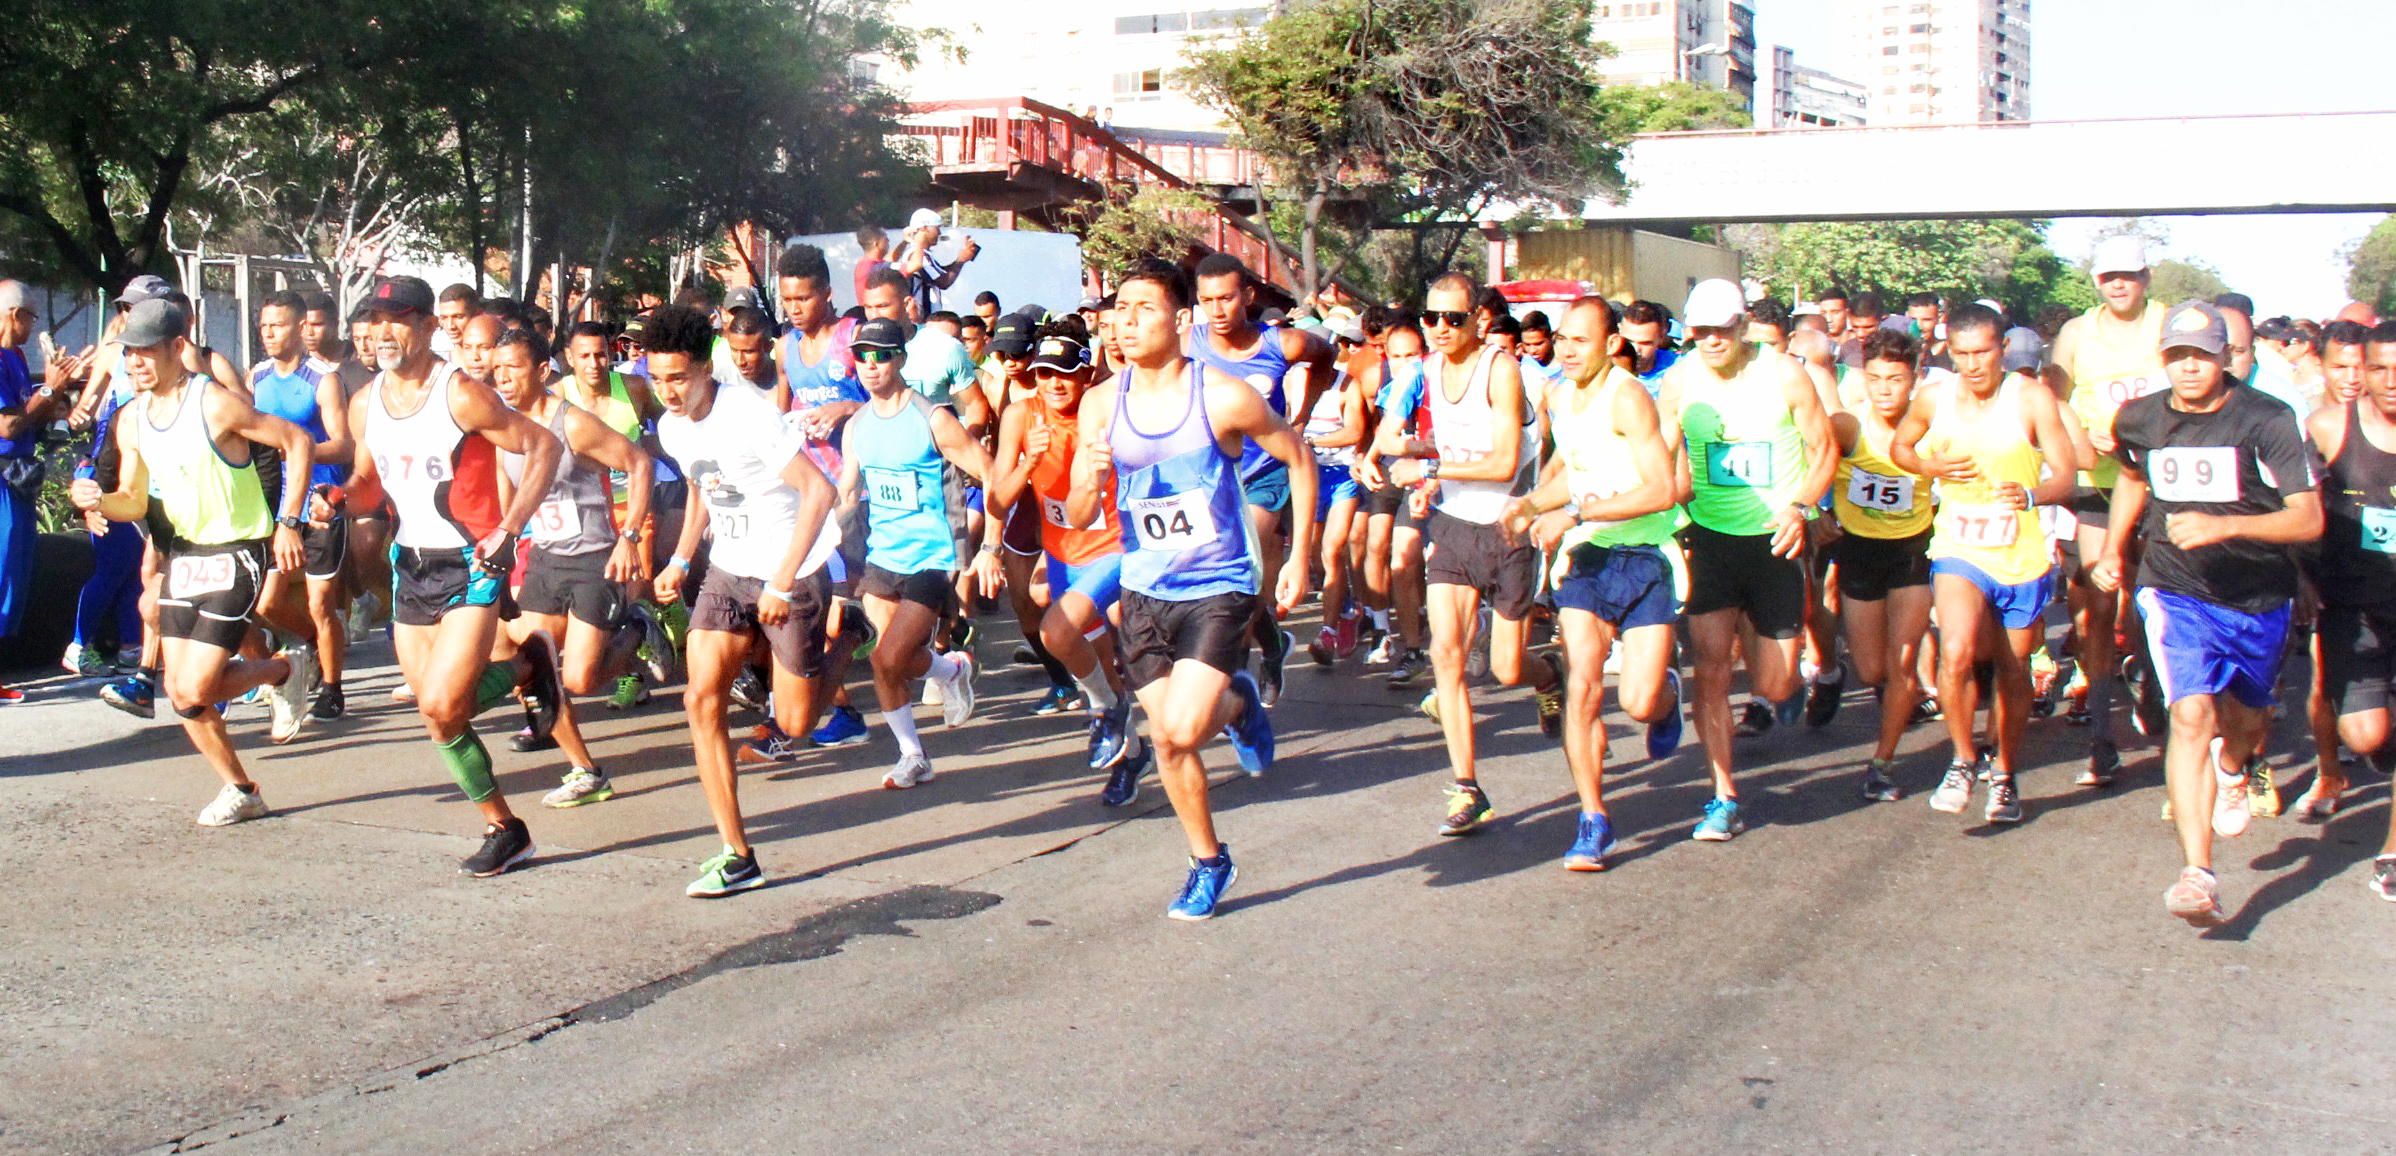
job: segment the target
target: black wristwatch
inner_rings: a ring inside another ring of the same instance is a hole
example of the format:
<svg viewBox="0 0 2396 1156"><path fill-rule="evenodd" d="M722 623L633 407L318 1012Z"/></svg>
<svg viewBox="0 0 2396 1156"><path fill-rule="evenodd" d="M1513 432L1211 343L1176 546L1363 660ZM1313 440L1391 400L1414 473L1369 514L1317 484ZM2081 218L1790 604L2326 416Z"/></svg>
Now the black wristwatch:
<svg viewBox="0 0 2396 1156"><path fill-rule="evenodd" d="M296 531L302 530L305 524L302 518L297 516L286 515L276 518L277 525Z"/></svg>

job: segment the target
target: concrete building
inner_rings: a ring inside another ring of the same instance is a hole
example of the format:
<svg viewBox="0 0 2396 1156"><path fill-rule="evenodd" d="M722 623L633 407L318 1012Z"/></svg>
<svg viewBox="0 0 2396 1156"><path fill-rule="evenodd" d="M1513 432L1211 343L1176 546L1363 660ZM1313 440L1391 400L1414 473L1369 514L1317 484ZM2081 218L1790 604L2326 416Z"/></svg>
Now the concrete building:
<svg viewBox="0 0 2396 1156"><path fill-rule="evenodd" d="M1869 92L1866 85L1795 63L1793 50L1774 44L1765 58L1765 66L1759 84L1755 120L1759 128L1788 128L1852 126L1868 123Z"/></svg>
<svg viewBox="0 0 2396 1156"><path fill-rule="evenodd" d="M1184 51L1193 42L1254 27L1272 14L1267 4L1219 0L1220 6L1203 6L1167 0L1112 0L1074 5L1034 3L1029 0L909 0L900 17L914 27L948 29L963 59L928 48L912 71L884 61L879 76L918 102L1023 95L1082 114L1096 109L1098 119L1131 127L1183 130L1221 130L1221 117L1194 101L1173 83L1173 73L1185 66Z"/></svg>
<svg viewBox="0 0 2396 1156"><path fill-rule="evenodd" d="M1601 66L1602 81L1609 84L1657 84L1681 80L1733 91L1753 110L1757 87L1757 64L1753 7L1738 0L1600 0L1592 6L1592 37L1614 45L1615 55Z"/></svg>
<svg viewBox="0 0 2396 1156"><path fill-rule="evenodd" d="M1839 73L1869 88L1868 119L1874 125L1965 123L2030 119L2030 0L1838 0L1834 21Z"/></svg>

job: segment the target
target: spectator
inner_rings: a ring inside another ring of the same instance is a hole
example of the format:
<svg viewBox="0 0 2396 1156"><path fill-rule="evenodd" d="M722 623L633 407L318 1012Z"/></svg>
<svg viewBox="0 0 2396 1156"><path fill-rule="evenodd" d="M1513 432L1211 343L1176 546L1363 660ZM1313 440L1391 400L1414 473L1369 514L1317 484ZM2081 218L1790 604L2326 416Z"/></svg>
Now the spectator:
<svg viewBox="0 0 2396 1156"><path fill-rule="evenodd" d="M21 346L31 334L36 316L24 285L15 281L0 281L0 640L16 635L31 595L37 502L45 474L37 452L42 430L64 412L73 398L69 386L81 367L81 357L55 353L47 360L44 384L35 388ZM23 702L23 693L0 685L0 705Z"/></svg>
<svg viewBox="0 0 2396 1156"><path fill-rule="evenodd" d="M929 318L939 305L936 294L954 285L964 265L974 259L979 251L979 244L971 237L964 238L953 264L945 264L932 254L932 248L945 239L940 215L932 209L918 209L911 216L899 250L892 260L893 265L908 277L909 295L914 299L917 321Z"/></svg>
<svg viewBox="0 0 2396 1156"><path fill-rule="evenodd" d="M886 232L877 226L867 225L860 228L853 234L861 252L853 272L855 298L861 302L864 295L866 282L876 270L889 264L889 240Z"/></svg>

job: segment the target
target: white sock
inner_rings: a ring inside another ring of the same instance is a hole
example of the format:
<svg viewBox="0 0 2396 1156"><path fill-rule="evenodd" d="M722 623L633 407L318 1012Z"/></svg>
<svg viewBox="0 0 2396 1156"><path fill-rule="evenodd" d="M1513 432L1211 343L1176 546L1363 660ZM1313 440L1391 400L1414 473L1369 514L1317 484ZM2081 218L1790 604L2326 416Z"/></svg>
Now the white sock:
<svg viewBox="0 0 2396 1156"><path fill-rule="evenodd" d="M1089 675L1074 675L1075 685L1082 691L1089 703L1092 713L1111 711L1116 707L1117 697L1103 672L1094 667Z"/></svg>
<svg viewBox="0 0 2396 1156"><path fill-rule="evenodd" d="M913 715L913 709L911 704L883 713L883 720L897 742L902 755L913 755L920 756L924 754Z"/></svg>
<svg viewBox="0 0 2396 1156"><path fill-rule="evenodd" d="M1389 611L1384 608L1371 611L1372 620L1376 629L1385 632L1390 628Z"/></svg>
<svg viewBox="0 0 2396 1156"><path fill-rule="evenodd" d="M953 682L965 666L965 660L952 653L933 652L926 677L945 683Z"/></svg>

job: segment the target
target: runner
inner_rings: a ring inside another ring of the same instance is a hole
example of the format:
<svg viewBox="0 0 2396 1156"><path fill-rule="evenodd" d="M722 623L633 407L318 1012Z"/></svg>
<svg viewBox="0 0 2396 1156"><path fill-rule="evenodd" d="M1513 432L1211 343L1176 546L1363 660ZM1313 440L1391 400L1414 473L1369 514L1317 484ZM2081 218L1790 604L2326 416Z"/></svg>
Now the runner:
<svg viewBox="0 0 2396 1156"><path fill-rule="evenodd" d="M1879 691L1880 717L1877 742L1860 788L1866 801L1894 801L1904 794L1891 772L1897 746L1921 697L1917 673L1920 649L1930 626L1932 592L1929 556L1934 503L1928 478L1899 466L1892 458L1900 426L1918 404L1915 393L1918 345L1905 334L1882 330L1867 341L1861 373L1865 406L1830 415L1840 457L1830 489L1839 536L1828 548L1841 598L1847 650L1861 680Z"/></svg>
<svg viewBox="0 0 2396 1156"><path fill-rule="evenodd" d="M1948 354L1957 376L1921 392L1892 441L1890 459L1901 470L1937 481L1940 502L1929 555L1940 642L1938 695L1953 747L1953 760L1928 802L1936 810L1958 814L1970 801L1980 756L1975 731L1979 691L1974 669L1982 662L1992 663L1994 696L1989 706L1995 747L1983 819L1991 823L2018 823L2023 817L2015 775L2030 704L2029 656L2039 642L2041 617L2054 592L2053 564L2035 507L2063 502L2072 492L2073 443L2051 391L2030 375L2004 371L2004 321L1997 313L1975 303L1955 310L1948 319ZM1990 618L2004 631L2001 640L1987 627Z"/></svg>
<svg viewBox="0 0 2396 1156"><path fill-rule="evenodd" d="M595 321L579 321L567 328L564 352L568 373L553 384L561 399L597 417L603 426L647 453L658 445L649 430L661 411L648 375L615 370L607 326ZM646 629L638 666L616 675L616 686L607 705L612 709L627 709L647 701L650 687L671 683L679 663L678 649L665 623L681 615L666 613L651 603L654 550L636 550L636 575L624 584L623 595ZM656 545L673 523L661 524L654 492L641 494L648 513L634 521L631 476L613 468L609 469L611 513L619 530L639 533L641 542ZM648 460L660 480L674 480L653 456Z"/></svg>
<svg viewBox="0 0 2396 1156"><path fill-rule="evenodd" d="M538 849L498 789L489 754L471 726L472 716L522 690L534 707L536 735L545 735L563 700L554 641L536 632L510 661L490 661L500 617L508 613L506 583L513 565L516 540L547 494L558 468L561 446L541 425L507 407L493 391L431 355L433 292L420 278L384 278L357 310L360 331L382 372L351 404L351 422L359 446L347 496L362 507L380 506L387 494L395 516L394 650L421 717L448 773L487 821L483 845L460 865L462 873L494 877L531 858ZM520 487L503 509L499 500L498 451L526 456ZM323 527L344 508L343 494L318 494L310 520Z"/></svg>
<svg viewBox="0 0 2396 1156"><path fill-rule="evenodd" d="M978 480L990 476L991 458L950 411L910 388L904 375L908 342L898 321L877 317L858 327L850 349L870 400L850 418L839 490L844 503L867 501L869 532L865 569L856 587L880 641L871 654L878 704L900 750L899 762L882 778L884 788L905 789L931 781L935 774L915 728L909 682L923 676L940 687L944 723L953 729L971 718L974 707L974 662L969 650L938 654L928 646L960 566L949 498L942 485L944 460ZM985 593L994 592L1001 578L996 537L985 540L969 568ZM886 285L877 274L875 290Z"/></svg>
<svg viewBox="0 0 2396 1156"><path fill-rule="evenodd" d="M257 333L264 358L249 371L249 386L257 408L301 427L313 438L311 484L316 487L337 487L346 479L346 465L356 455L336 366L307 355L298 332L306 310L303 298L286 290L268 296L258 310ZM322 720L340 719L347 709L342 682L348 637L344 616L347 598L347 554L352 539L347 517L337 513L325 529L303 524L304 573L273 566L265 576L257 601L262 615L287 634L310 639L320 667L320 684L310 705L310 716ZM298 606L285 601L297 595Z"/></svg>
<svg viewBox="0 0 2396 1156"><path fill-rule="evenodd" d="M1010 602L1025 640L1016 661L1028 658L1041 664L1051 684L1031 711L1042 717L1085 708L1090 704L1071 673L1048 648L1042 638L1044 616L1056 593L1044 580L1042 560L1049 557L1042 544L1046 513L1041 502L1020 500L1020 487L994 506L1002 522L1002 564ZM1028 428L1016 411L1038 391L1038 380L1031 363L1040 325L1030 317L1012 314L999 320L990 358L999 366L992 390L1006 399L1000 420L998 462L1026 464L1032 459L1021 457L1020 442ZM1006 431L1011 422L1016 430L1017 449L1009 452ZM1077 340L1090 353L1086 327ZM1096 364L1088 367L1094 380ZM1070 462L1069 448L1062 460ZM1079 322L1079 314L1066 315Z"/></svg>
<svg viewBox="0 0 2396 1156"><path fill-rule="evenodd" d="M1539 592L1538 547L1515 536L1502 521L1510 500L1527 492L1537 471L1535 419L1527 410L1515 359L1473 337L1470 309L1478 290L1469 276L1451 272L1431 282L1420 317L1434 354L1426 360L1422 407L1429 435L1376 446L1401 458L1391 468L1391 480L1402 487L1434 482L1413 500L1431 503L1425 571L1436 706L1453 778L1440 835L1459 836L1478 830L1495 816L1478 778L1466 660L1484 601L1491 607L1488 672L1504 687L1531 683L1542 732L1560 734L1564 682L1561 662L1546 653L1526 672L1529 612Z"/></svg>
<svg viewBox="0 0 2396 1156"><path fill-rule="evenodd" d="M2192 300L2171 308L2161 320L2160 351L2171 388L2124 403L2110 426L2120 465L2105 548L2091 576L2108 593L2126 586L2128 542L2135 536L2146 541L2135 594L2171 722L2164 760L2173 815L2186 866L2165 897L2167 911L2199 927L2224 918L2212 862L2213 836L2234 837L2247 829L2247 771L2261 754L2298 577L2286 546L2320 537L2324 521L2312 463L2290 410L2262 392L2237 388L2226 374L2228 330L2215 306Z"/></svg>
<svg viewBox="0 0 2396 1156"><path fill-rule="evenodd" d="M480 294L473 286L463 283L453 283L440 291L436 299L434 314L438 330L437 343L445 355L454 355L456 344L466 323L484 312L484 303Z"/></svg>
<svg viewBox="0 0 2396 1156"><path fill-rule="evenodd" d="M351 539L345 558L350 572L348 590L348 635L352 642L365 640L377 616L387 613L392 583L388 509L354 507L347 511ZM331 372L341 386L344 413L373 375L341 338L338 306L329 295L314 291L301 293L306 308L299 329L302 345L311 357L333 368Z"/></svg>
<svg viewBox="0 0 2396 1156"><path fill-rule="evenodd" d="M724 850L706 862L685 894L708 899L759 887L766 881L748 841L738 798L737 769L725 718L732 682L746 664L751 643L761 635L770 650L776 701L796 708L788 733L805 734L828 699L818 678L832 596L828 565L837 552L839 530L830 519L832 487L808 454L808 435L785 425L766 392L740 384L714 382L710 366L711 326L705 312L672 305L656 310L644 332L652 384L666 408L658 434L686 478L691 497L674 553L654 581L660 601L691 600L685 702L699 776ZM708 539L705 570L695 590L685 590L703 539Z"/></svg>
<svg viewBox="0 0 2396 1156"><path fill-rule="evenodd" d="M1366 442L1370 432L1362 384L1349 367L1365 360L1361 352L1349 355L1327 389L1317 395L1302 428L1302 440L1312 451L1318 473L1318 508L1312 513L1320 529L1320 557L1324 574L1321 590L1322 625L1309 647L1310 659L1324 667L1351 655L1357 647L1360 616L1351 586L1350 555L1363 489L1353 472L1358 447Z"/></svg>
<svg viewBox="0 0 2396 1156"><path fill-rule="evenodd" d="M1700 841L1728 841L1745 829L1733 773L1728 681L1743 622L1752 630L1744 648L1752 689L1766 700L1786 701L1799 690L1799 650L1807 597L1802 557L1807 523L1829 485L1838 458L1832 432L1811 377L1798 360L1743 342L1745 300L1737 285L1717 278L1693 287L1683 317L1694 342L1694 355L1680 359L1665 375L1658 406L1668 429L1678 428L1684 441L1690 526L1682 532L1688 567L1687 621L1696 661L1691 713L1707 756L1715 793L1692 835Z"/></svg>
<svg viewBox="0 0 2396 1156"><path fill-rule="evenodd" d="M1191 294L1177 269L1150 267L1133 272L1118 286L1112 333L1129 364L1114 380L1092 388L1080 409L1095 420L1078 445L1066 521L1086 527L1098 519L1111 476L1123 534L1123 663L1148 722L1160 777L1188 842L1192 864L1183 889L1166 913L1176 920L1210 919L1237 876L1228 847L1216 837L1200 749L1210 736L1224 731L1246 773L1260 775L1274 760L1274 732L1255 679L1244 669L1246 641L1256 611L1261 571L1244 517L1246 501L1238 470L1243 440L1254 442L1287 470L1293 499L1303 509L1316 503L1316 478L1300 440L1253 386L1188 358ZM1300 520L1293 529L1292 552L1277 577L1277 605L1286 613L1304 597L1314 527Z"/></svg>
<svg viewBox="0 0 2396 1156"><path fill-rule="evenodd" d="M2325 822L2341 809L2347 781L2337 761L2339 741L2384 767L2388 751L2390 691L2396 676L2396 325L2382 325L2367 337L2368 364L2361 398L2321 408L2307 423L2312 442L2324 461L2324 530L2311 575L2321 601L2314 651L2316 665L2315 698L2325 699L2333 725L2311 788L2290 810L2302 821ZM2375 863L2371 884L2381 897L2396 901L2396 822Z"/></svg>
<svg viewBox="0 0 2396 1156"><path fill-rule="evenodd" d="M186 368L188 316L162 298L134 304L117 341L137 395L113 432L121 460L116 488L104 493L95 479L75 479L69 493L76 508L119 522L143 522L156 501L172 540L159 543L167 576L159 607L164 689L190 740L224 783L197 819L202 826L222 826L266 816L270 811L232 746L219 704L261 686L272 687L270 737L285 744L298 735L315 681L315 660L304 646L261 661L235 657L250 627L269 550L276 565L290 572L300 569L305 554L296 510L306 502L313 444L306 430L253 408L236 393ZM258 467L260 447L280 451L283 474L272 497Z"/></svg>
<svg viewBox="0 0 2396 1156"><path fill-rule="evenodd" d="M1602 871L1617 842L1602 798L1606 736L1600 719L1606 657L1619 640L1622 652L1618 691L1625 713L1648 726L1648 754L1658 760L1676 750L1680 737L1679 680L1671 652L1680 603L1674 592L1678 547L1671 536L1686 521L1677 504L1674 452L1662 434L1654 404L1632 375L1611 362L1612 308L1600 297L1582 297L1566 308L1554 339L1561 378L1544 402L1564 469L1507 508L1506 527L1558 552L1557 626L1569 664L1562 729L1566 759L1582 804L1578 830L1563 862L1569 871Z"/></svg>
<svg viewBox="0 0 2396 1156"><path fill-rule="evenodd" d="M1328 387L1335 371L1333 350L1324 339L1289 327L1267 332L1254 319L1254 277L1240 260L1217 252L1199 261L1196 272L1197 314L1204 319L1191 327L1187 355L1237 380L1247 381L1282 418L1310 413L1316 396ZM1241 474L1249 519L1265 574L1279 572L1286 547L1292 482L1270 454L1253 444L1242 451ZM1260 686L1266 706L1276 702L1282 688L1286 659L1295 642L1271 614L1272 607L1259 600L1252 633L1260 648ZM1303 366L1304 376L1295 397L1286 391L1289 375Z"/></svg>
<svg viewBox="0 0 2396 1156"><path fill-rule="evenodd" d="M1417 421L1423 380L1424 338L1411 320L1393 321L1385 337L1385 357L1372 403L1375 433L1373 451L1360 457L1355 467L1360 482L1368 491L1365 570L1368 592L1378 580L1380 642L1366 660L1368 664L1389 663L1392 667L1385 680L1392 688L1410 686L1429 669L1428 641L1423 620L1423 517L1409 500L1411 491L1390 481L1386 473L1392 459L1378 447L1410 437Z"/></svg>

